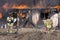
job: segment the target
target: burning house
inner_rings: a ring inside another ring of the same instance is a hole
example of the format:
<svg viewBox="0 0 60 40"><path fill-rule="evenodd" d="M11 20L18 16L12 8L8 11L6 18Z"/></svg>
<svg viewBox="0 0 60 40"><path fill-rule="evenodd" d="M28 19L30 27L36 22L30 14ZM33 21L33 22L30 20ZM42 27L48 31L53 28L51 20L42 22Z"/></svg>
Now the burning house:
<svg viewBox="0 0 60 40"><path fill-rule="evenodd" d="M3 2L2 4L0 4L0 5L2 5L2 6L0 6L0 9L2 12L0 12L0 21L1 21L1 24L0 24L3 29L3 26L7 26L5 27L6 28L8 27L7 23L9 23L9 25L11 25L11 23L13 23L13 27L16 28L18 26L18 28L22 28L22 27L25 28L28 27L28 28L31 27L32 28L32 27L43 28L43 27L46 27L48 25L44 24L46 22L47 19L51 19L52 20L52 28L55 28L58 27L58 22L59 20L58 20L59 18L58 18L58 15L60 11L60 4L59 4L60 3L59 0L53 0L53 1L52 0L15 0L13 1L13 0L6 1L6 0L3 1L3 0L0 1L0 3ZM7 20L7 17L10 17L10 19L8 18L8 20ZM26 26L27 24L28 26ZM5 3L3 4L3 3ZM2 13L2 12L4 12ZM11 17L13 17L11 18ZM7 22L7 21L9 21ZM11 21L13 21L11 22ZM2 9L2 10L1 10ZM12 20L13 19L13 20ZM2 24L2 25L1 25ZM46 26L45 25L46 25Z"/></svg>

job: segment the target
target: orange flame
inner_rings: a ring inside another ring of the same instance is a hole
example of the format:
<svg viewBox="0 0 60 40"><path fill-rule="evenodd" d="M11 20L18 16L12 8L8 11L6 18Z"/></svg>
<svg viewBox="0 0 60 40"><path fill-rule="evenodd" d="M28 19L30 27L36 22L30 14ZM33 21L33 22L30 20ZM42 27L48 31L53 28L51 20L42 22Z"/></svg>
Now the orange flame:
<svg viewBox="0 0 60 40"><path fill-rule="evenodd" d="M14 4L12 7L12 8L17 9L25 9L30 7L26 5L19 5L19 6Z"/></svg>
<svg viewBox="0 0 60 40"><path fill-rule="evenodd" d="M53 8L57 8L57 10L60 10L60 5L56 6Z"/></svg>
<svg viewBox="0 0 60 40"><path fill-rule="evenodd" d="M25 9L30 8L30 6L29 6L25 4L18 5L14 3L15 4L10 5L7 3L6 3L2 6L7 12L8 8L17 9ZM38 5L32 6L32 8L55 8L60 9L60 5L55 6L53 7L49 6L45 7L46 6L42 5L41 1L40 3L36 4ZM42 2L43 2L43 1L42 0Z"/></svg>
<svg viewBox="0 0 60 40"><path fill-rule="evenodd" d="M55 9L60 10L60 5L56 5L58 6L50 7L51 8L57 8Z"/></svg>
<svg viewBox="0 0 60 40"><path fill-rule="evenodd" d="M53 8L60 8L60 5L58 5Z"/></svg>
<svg viewBox="0 0 60 40"><path fill-rule="evenodd" d="M0 19L2 19L2 13L0 11Z"/></svg>

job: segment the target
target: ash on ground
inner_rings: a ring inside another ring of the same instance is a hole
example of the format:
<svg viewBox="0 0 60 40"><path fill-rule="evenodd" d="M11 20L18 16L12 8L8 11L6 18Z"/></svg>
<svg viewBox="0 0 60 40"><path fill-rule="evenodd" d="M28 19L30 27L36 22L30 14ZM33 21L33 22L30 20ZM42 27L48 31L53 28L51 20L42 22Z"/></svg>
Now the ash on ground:
<svg viewBox="0 0 60 40"><path fill-rule="evenodd" d="M0 35L0 40L60 40L60 31L58 30L56 30L52 31L54 30L48 31L41 31L39 28L38 30L34 29L20 29L18 34L12 34L4 35Z"/></svg>

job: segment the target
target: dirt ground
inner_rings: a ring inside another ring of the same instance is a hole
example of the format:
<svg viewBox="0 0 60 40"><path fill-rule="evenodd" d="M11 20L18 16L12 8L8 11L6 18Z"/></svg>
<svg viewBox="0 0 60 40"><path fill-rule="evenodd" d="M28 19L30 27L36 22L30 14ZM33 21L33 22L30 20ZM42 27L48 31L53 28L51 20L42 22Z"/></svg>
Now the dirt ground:
<svg viewBox="0 0 60 40"><path fill-rule="evenodd" d="M37 29L33 29L25 28L27 29L22 28L24 29L19 29L18 34L14 34L2 35L0 33L0 40L60 40L60 31L59 30L55 30L49 31L48 32L44 30Z"/></svg>

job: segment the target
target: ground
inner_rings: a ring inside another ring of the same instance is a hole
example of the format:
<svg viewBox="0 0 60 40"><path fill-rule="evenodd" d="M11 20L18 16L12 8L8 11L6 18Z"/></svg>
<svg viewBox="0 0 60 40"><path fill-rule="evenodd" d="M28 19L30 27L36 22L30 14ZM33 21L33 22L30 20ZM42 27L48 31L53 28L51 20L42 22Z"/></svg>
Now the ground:
<svg viewBox="0 0 60 40"><path fill-rule="evenodd" d="M0 40L60 40L60 31L58 30L53 30L47 31L34 28L21 28L20 30L19 28L18 34L3 34L5 35L0 34Z"/></svg>

